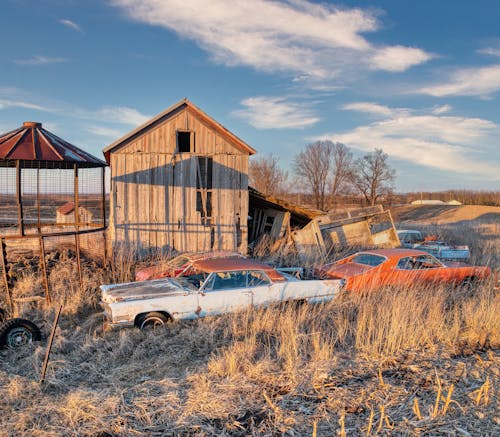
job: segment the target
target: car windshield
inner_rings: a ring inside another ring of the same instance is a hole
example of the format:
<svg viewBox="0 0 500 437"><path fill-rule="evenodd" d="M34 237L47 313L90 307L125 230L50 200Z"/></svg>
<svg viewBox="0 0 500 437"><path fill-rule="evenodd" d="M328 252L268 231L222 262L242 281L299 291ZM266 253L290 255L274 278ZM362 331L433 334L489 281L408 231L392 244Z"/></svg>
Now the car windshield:
<svg viewBox="0 0 500 437"><path fill-rule="evenodd" d="M176 257L169 261L169 265L172 267L177 268L179 268L186 264L189 260L185 255L180 255Z"/></svg>
<svg viewBox="0 0 500 437"><path fill-rule="evenodd" d="M385 257L378 255L366 253L362 253L355 256L351 259L351 262L359 264L361 264L374 267L379 265L381 264L386 260Z"/></svg>
<svg viewBox="0 0 500 437"><path fill-rule="evenodd" d="M195 291L199 290L201 286L208 277L208 273L204 272L197 272L193 274L186 276L181 276L174 279L184 288Z"/></svg>

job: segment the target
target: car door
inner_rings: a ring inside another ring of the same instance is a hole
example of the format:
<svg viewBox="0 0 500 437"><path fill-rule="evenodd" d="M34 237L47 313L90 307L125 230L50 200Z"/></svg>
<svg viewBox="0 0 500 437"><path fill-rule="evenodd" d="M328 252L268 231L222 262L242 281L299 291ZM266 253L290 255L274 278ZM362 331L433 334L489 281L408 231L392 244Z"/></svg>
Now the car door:
<svg viewBox="0 0 500 437"><path fill-rule="evenodd" d="M437 282L441 280L442 270L443 266L440 262L430 255L420 255L416 256L410 256L402 258L398 261L393 274L390 285L399 285L410 286L416 283L420 283Z"/></svg>
<svg viewBox="0 0 500 437"><path fill-rule="evenodd" d="M246 285L246 271L229 271L225 272L212 272L203 285L198 294L198 312L200 317L227 313L243 309L251 305L252 299L252 294Z"/></svg>
<svg viewBox="0 0 500 437"><path fill-rule="evenodd" d="M267 306L274 302L281 300L281 293L282 287L275 287L269 277L262 271L247 271L247 282L248 290L251 294L252 304L255 306Z"/></svg>

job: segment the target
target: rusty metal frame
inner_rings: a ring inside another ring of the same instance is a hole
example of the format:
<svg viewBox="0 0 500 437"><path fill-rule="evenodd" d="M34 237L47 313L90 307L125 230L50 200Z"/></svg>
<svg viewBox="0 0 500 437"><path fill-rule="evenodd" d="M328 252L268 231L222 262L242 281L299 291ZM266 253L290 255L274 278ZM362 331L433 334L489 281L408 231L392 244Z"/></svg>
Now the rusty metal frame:
<svg viewBox="0 0 500 437"><path fill-rule="evenodd" d="M6 235L0 235L0 267L2 270L2 277L6 291L6 303L11 314L15 313L15 303L11 293L13 284L8 274L9 268L9 262L7 256L6 242L9 240L28 239L38 238L40 266L45 292L45 300L48 305L52 302L47 267L45 259L45 238L51 237L74 236L76 252L78 276L80 288L83 286L83 281L81 263L80 235L101 232L103 233L104 244L103 265L107 265L107 240L106 233L107 225L106 206L105 177L105 167L102 167L102 181L101 208L102 224L92 225L92 229L80 229L79 204L79 191L78 174L79 164L73 163L74 179L74 214L75 220L74 225L75 229L70 231L56 232L43 232L40 215L40 188L39 173L40 167L37 167L36 184L37 190L36 195L37 223L33 226L36 230L36 233L30 233L26 234L24 219L22 187L22 180L23 176L22 172L25 162L21 160L17 160L15 165L16 171L16 199L19 233ZM57 223L49 224L49 226L58 228Z"/></svg>

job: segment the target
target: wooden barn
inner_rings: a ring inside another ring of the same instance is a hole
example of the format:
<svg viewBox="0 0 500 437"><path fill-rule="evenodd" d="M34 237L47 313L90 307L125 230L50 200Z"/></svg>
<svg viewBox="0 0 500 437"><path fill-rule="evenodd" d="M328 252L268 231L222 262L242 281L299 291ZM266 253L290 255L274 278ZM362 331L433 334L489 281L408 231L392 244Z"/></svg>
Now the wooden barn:
<svg viewBox="0 0 500 437"><path fill-rule="evenodd" d="M248 160L255 150L189 101L184 99L108 146L103 151L111 171L110 217L108 236L113 247L124 245L138 249L140 254L158 250L167 251L171 250L195 252L213 250L234 250L243 253L247 252L248 184Z"/></svg>

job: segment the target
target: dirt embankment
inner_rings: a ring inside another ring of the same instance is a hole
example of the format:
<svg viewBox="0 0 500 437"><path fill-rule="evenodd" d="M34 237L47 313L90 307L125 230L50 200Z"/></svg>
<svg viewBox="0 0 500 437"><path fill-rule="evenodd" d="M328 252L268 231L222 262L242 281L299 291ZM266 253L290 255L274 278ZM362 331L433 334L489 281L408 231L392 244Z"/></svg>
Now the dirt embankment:
<svg viewBox="0 0 500 437"><path fill-rule="evenodd" d="M425 224L447 224L463 222L475 222L487 224L490 223L500 223L500 207L476 205L404 205L391 208L392 215L395 222L409 222Z"/></svg>

